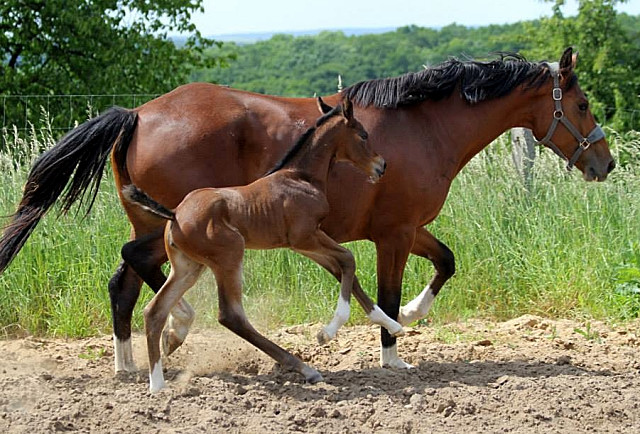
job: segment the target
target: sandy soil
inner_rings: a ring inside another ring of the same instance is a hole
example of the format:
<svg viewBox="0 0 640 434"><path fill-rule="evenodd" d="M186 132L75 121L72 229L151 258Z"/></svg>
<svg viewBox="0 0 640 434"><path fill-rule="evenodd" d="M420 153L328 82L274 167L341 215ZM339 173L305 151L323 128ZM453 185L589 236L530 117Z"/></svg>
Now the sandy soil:
<svg viewBox="0 0 640 434"><path fill-rule="evenodd" d="M113 376L110 336L82 340L26 339L0 341L0 432L29 433L73 431L97 433L146 432L274 432L364 433L461 432L640 432L640 322L613 329L598 323L586 324L527 316L503 323L474 321L435 328L423 325L412 329L400 341L402 357L417 367L407 372L378 368L378 329L366 326L342 329L336 341L319 348L313 340L319 325L298 326L279 331L270 336L321 371L326 382L314 385L304 384L296 374L281 371L269 358L222 329L194 331L183 346L165 364L170 388L152 396L148 392L143 336L135 337L136 360L141 367L139 374Z"/></svg>

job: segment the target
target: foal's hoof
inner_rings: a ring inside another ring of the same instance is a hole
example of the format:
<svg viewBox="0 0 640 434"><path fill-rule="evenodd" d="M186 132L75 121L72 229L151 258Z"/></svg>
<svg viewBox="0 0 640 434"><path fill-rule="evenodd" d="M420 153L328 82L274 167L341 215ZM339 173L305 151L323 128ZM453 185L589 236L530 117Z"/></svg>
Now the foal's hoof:
<svg viewBox="0 0 640 434"><path fill-rule="evenodd" d="M306 383L315 384L324 381L322 376L319 372L314 369L307 366L305 366L302 371L303 376L304 375Z"/></svg>
<svg viewBox="0 0 640 434"><path fill-rule="evenodd" d="M323 345L327 343L334 338L323 328L318 332L317 336L317 340L320 345Z"/></svg>
<svg viewBox="0 0 640 434"><path fill-rule="evenodd" d="M393 328L390 330L388 330L391 336L395 337L399 337L405 335L406 332L405 331L403 327L402 327L399 323L397 328Z"/></svg>
<svg viewBox="0 0 640 434"><path fill-rule="evenodd" d="M168 330L164 330L162 334L162 347L164 355L168 357L178 348L183 344L183 340L179 338L173 329Z"/></svg>

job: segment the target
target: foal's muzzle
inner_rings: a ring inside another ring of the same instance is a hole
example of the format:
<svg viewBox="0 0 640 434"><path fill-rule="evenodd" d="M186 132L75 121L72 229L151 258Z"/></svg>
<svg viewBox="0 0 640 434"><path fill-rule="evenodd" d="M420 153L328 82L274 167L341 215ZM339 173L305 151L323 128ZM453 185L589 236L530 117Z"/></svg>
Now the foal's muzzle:
<svg viewBox="0 0 640 434"><path fill-rule="evenodd" d="M373 161L371 165L371 174L369 180L374 183L378 181L384 174L386 170L386 162L381 156L377 156Z"/></svg>

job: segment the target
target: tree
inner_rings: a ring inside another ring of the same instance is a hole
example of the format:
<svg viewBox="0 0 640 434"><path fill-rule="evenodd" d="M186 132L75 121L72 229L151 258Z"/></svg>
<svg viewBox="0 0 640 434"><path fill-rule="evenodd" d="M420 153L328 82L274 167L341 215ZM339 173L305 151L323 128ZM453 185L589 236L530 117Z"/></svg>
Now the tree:
<svg viewBox="0 0 640 434"><path fill-rule="evenodd" d="M190 16L195 11L202 10L202 0L167 0L151 2L144 0L4 0L0 5L0 94L20 93L24 94L111 93L162 93L186 81L192 68L211 67L225 62L226 57L202 56L204 50L219 43L203 37L190 22ZM192 34L180 48L168 37L168 32Z"/></svg>

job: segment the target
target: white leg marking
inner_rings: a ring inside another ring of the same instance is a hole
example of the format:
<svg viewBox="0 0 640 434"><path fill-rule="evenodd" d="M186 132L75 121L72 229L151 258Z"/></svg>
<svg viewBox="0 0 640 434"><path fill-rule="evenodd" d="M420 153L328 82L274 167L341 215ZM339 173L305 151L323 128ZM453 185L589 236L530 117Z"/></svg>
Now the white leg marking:
<svg viewBox="0 0 640 434"><path fill-rule="evenodd" d="M385 348L386 347L381 347L381 351L380 364L383 367L387 367L399 369L411 369L415 366L406 363L398 357L397 352L397 344L394 344L393 346Z"/></svg>
<svg viewBox="0 0 640 434"><path fill-rule="evenodd" d="M123 371L130 372L137 372L137 368L134 362L131 338L124 340L120 340L114 334L113 338L114 346L115 373Z"/></svg>
<svg viewBox="0 0 640 434"><path fill-rule="evenodd" d="M401 308L398 317L398 322L403 325L407 325L421 319L425 318L429 311L435 297L430 287L428 285L416 298Z"/></svg>
<svg viewBox="0 0 640 434"><path fill-rule="evenodd" d="M393 320L389 317L380 309L378 305L374 305L374 309L368 316L372 323L377 324L383 327L393 336L400 336L404 334L404 330L401 324Z"/></svg>
<svg viewBox="0 0 640 434"><path fill-rule="evenodd" d="M165 387L165 383L164 381L162 364L161 360L159 360L154 366L149 375L150 383L150 392L153 393L158 391Z"/></svg>
<svg viewBox="0 0 640 434"><path fill-rule="evenodd" d="M336 311L332 320L328 325L324 327L320 335L318 335L318 339L321 344L326 342L332 339L336 336L338 329L342 326L348 321L350 314L350 305L348 300L345 300L341 297L339 297L337 306ZM323 335L323 340L321 335Z"/></svg>

